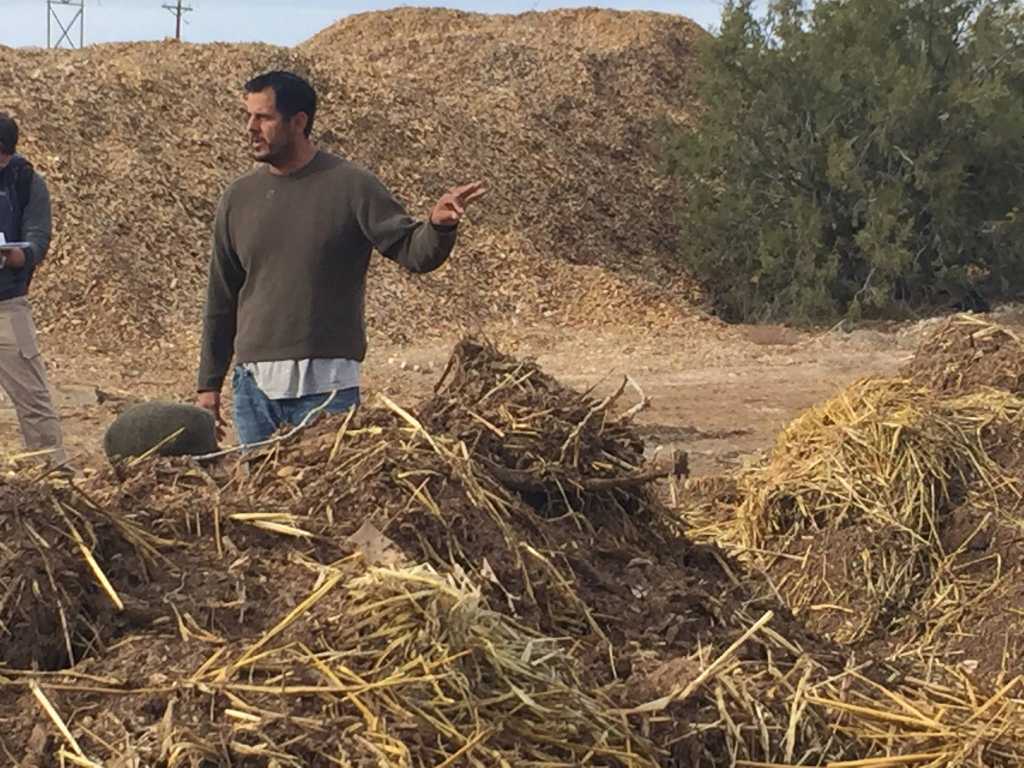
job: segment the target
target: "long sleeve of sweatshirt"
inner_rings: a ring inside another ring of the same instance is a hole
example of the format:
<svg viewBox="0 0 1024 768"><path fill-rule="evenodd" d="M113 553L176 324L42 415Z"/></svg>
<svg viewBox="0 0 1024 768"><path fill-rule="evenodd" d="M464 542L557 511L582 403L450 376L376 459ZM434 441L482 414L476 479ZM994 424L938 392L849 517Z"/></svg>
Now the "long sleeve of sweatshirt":
<svg viewBox="0 0 1024 768"><path fill-rule="evenodd" d="M245 272L232 246L228 225L229 209L229 194L221 199L216 214L214 227L213 246L208 275L207 294L203 321L198 384L198 391L220 391L232 359L237 328L238 296L245 279Z"/></svg>
<svg viewBox="0 0 1024 768"><path fill-rule="evenodd" d="M427 221L418 220L410 216L402 205L395 197L374 175L367 173L360 176L363 187L361 193L353 197L356 217L365 236L382 254L414 273L423 273L436 270L448 259L454 247L457 236L456 227L438 227Z"/></svg>

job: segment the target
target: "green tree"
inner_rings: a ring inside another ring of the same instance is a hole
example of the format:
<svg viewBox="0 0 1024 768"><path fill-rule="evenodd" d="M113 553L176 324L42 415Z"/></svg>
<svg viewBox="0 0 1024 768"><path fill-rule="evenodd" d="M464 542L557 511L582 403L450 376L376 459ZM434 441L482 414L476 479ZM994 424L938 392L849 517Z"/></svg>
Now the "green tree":
<svg viewBox="0 0 1024 768"><path fill-rule="evenodd" d="M762 18L755 17L749 0L729 0L720 32L702 44L700 95L703 112L693 129L674 132L667 145L669 167L684 183L688 202L681 214L681 258L710 291L723 315L731 319L817 321L844 316L892 315L908 308L958 300L977 291L994 300L1024 291L1024 21L1022 3L1005 0L821 0L809 8L791 0L777 0Z"/></svg>

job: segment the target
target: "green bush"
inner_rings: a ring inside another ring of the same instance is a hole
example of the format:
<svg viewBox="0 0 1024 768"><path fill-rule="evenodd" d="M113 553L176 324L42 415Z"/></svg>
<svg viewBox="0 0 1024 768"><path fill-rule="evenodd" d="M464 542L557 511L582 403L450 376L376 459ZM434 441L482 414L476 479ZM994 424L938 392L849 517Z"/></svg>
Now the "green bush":
<svg viewBox="0 0 1024 768"><path fill-rule="evenodd" d="M672 132L666 144L669 167L684 183L688 203L681 213L681 258L709 290L724 317L740 320L822 321L839 317L892 316L917 307L965 301L979 293L991 300L1019 295L1024 287L1024 24L1021 2L965 0L822 0L809 9L795 2L776 2L761 19L754 16L749 0L731 1L724 11L721 31L702 44L700 95L703 112L692 129Z"/></svg>

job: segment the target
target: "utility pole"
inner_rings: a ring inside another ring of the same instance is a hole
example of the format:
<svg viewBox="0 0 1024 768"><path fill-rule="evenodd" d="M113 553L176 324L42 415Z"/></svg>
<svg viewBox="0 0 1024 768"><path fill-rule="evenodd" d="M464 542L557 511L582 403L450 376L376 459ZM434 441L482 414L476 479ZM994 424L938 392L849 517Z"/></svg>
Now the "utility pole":
<svg viewBox="0 0 1024 768"><path fill-rule="evenodd" d="M176 1L162 6L176 17L176 32L175 39L181 41L181 28L184 15L193 11L192 5L187 5L181 0Z"/></svg>
<svg viewBox="0 0 1024 768"><path fill-rule="evenodd" d="M47 48L59 48L63 47L72 48L84 46L84 16L85 0L46 0L47 8ZM60 34L54 39L55 33L59 30ZM75 39L77 31L77 47Z"/></svg>

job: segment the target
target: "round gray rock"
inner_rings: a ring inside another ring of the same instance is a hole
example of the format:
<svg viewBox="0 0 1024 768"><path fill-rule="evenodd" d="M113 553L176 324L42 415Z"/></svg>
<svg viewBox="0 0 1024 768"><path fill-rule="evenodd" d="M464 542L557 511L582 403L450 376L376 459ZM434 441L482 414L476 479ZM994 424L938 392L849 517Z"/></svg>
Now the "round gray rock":
<svg viewBox="0 0 1024 768"><path fill-rule="evenodd" d="M192 405L162 402L151 402L133 406L122 412L106 431L104 438L104 450L111 460L141 456L166 440L156 451L156 455L167 456L201 455L215 452L217 448L215 419L209 411Z"/></svg>

